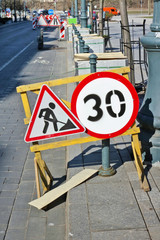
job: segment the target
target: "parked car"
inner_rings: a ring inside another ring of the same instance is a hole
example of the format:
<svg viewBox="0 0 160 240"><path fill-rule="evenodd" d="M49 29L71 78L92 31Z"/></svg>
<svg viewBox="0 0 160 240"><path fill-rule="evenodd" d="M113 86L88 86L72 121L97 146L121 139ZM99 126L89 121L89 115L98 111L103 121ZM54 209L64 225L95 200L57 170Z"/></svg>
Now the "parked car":
<svg viewBox="0 0 160 240"><path fill-rule="evenodd" d="M103 12L111 14L115 16L120 15L120 11L114 7L104 7L103 10Z"/></svg>

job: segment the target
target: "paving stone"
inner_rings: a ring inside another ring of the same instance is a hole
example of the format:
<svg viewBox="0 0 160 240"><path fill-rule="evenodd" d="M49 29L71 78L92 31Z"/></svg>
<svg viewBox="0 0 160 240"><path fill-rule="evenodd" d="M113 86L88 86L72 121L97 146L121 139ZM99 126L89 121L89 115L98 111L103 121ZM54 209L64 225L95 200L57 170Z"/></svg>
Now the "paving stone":
<svg viewBox="0 0 160 240"><path fill-rule="evenodd" d="M28 228L27 231L26 236L26 240L37 239L41 240L45 240L46 224L46 218L30 217L29 218Z"/></svg>
<svg viewBox="0 0 160 240"><path fill-rule="evenodd" d="M155 226L147 228L149 229L149 233L151 237L152 240L159 240L160 232L160 223L159 226Z"/></svg>
<svg viewBox="0 0 160 240"><path fill-rule="evenodd" d="M15 210L25 210L30 209L30 207L28 203L31 201L32 197L32 194L34 193L23 193L25 194L20 195L22 194L18 194L15 200L14 209Z"/></svg>
<svg viewBox="0 0 160 240"><path fill-rule="evenodd" d="M5 231L0 231L0 240L3 240L5 236Z"/></svg>
<svg viewBox="0 0 160 240"><path fill-rule="evenodd" d="M138 202L140 208L144 219L147 226L148 227L156 226L160 226L160 222L155 211L154 210L154 209L150 201L148 200L150 199Z"/></svg>
<svg viewBox="0 0 160 240"><path fill-rule="evenodd" d="M64 204L60 204L60 205L54 208L48 210L47 213L47 225L54 224L54 226L57 225L65 225L65 206L62 205Z"/></svg>
<svg viewBox="0 0 160 240"><path fill-rule="evenodd" d="M3 187L3 191L13 191L17 190L19 185L18 184L4 183Z"/></svg>
<svg viewBox="0 0 160 240"><path fill-rule="evenodd" d="M110 231L94 232L92 232L92 239L95 240L100 239L119 240L137 240L135 239L142 240L150 240L150 238L148 234L147 230L143 229L138 229L120 230L116 229L118 230Z"/></svg>
<svg viewBox="0 0 160 240"><path fill-rule="evenodd" d="M144 222L138 207L133 203L128 203L124 202L123 204L113 203L106 200L106 204L100 205L99 204L89 205L89 211L92 231L97 231L112 230L121 229L144 228L145 226Z"/></svg>
<svg viewBox="0 0 160 240"><path fill-rule="evenodd" d="M69 203L72 204L81 204L85 203L87 198L86 193L86 188L85 184L80 184L80 185L70 190L68 194L68 198L70 199Z"/></svg>
<svg viewBox="0 0 160 240"><path fill-rule="evenodd" d="M32 181L32 183L35 179L35 170L33 169L27 170L29 169L24 169L24 171L22 177L22 181Z"/></svg>
<svg viewBox="0 0 160 240"><path fill-rule="evenodd" d="M12 206L14 202L15 198L14 196L12 197L1 197L0 195L0 207L3 208Z"/></svg>
<svg viewBox="0 0 160 240"><path fill-rule="evenodd" d="M53 240L53 239L57 240L61 240L65 239L65 225L63 226L59 226L55 228L54 224L51 223L47 225L46 234L46 238L44 239L49 240Z"/></svg>
<svg viewBox="0 0 160 240"><path fill-rule="evenodd" d="M9 221L11 214L11 210L13 209L5 208L5 210L3 206L3 209L0 210L0 231L5 231L6 228L5 228L7 225Z"/></svg>
<svg viewBox="0 0 160 240"><path fill-rule="evenodd" d="M35 181L21 181L21 184L20 182L19 187L18 194L21 195L28 193L33 193L35 186Z"/></svg>
<svg viewBox="0 0 160 240"><path fill-rule="evenodd" d="M24 210L20 211L17 210L13 211L11 217L8 229L25 229L27 227L28 221L29 210Z"/></svg>
<svg viewBox="0 0 160 240"><path fill-rule="evenodd" d="M13 229L9 229L7 232L5 239L6 240L14 240L12 239L19 240L24 240L25 239L25 235L26 229L15 229L17 230Z"/></svg>
<svg viewBox="0 0 160 240"><path fill-rule="evenodd" d="M69 233L73 234L74 237L75 235L75 239L77 238L78 240L77 236L79 236L81 240L82 239L87 240L86 236L90 236L90 230L88 214L88 209L86 204L79 204L73 205L75 204L70 204L69 219L70 220L69 222L70 224ZM88 239L90 239L89 237Z"/></svg>
<svg viewBox="0 0 160 240"><path fill-rule="evenodd" d="M0 197L4 198L2 197L6 198L4 197L10 197L11 198L16 196L17 192L16 190L14 191L1 191L0 193Z"/></svg>

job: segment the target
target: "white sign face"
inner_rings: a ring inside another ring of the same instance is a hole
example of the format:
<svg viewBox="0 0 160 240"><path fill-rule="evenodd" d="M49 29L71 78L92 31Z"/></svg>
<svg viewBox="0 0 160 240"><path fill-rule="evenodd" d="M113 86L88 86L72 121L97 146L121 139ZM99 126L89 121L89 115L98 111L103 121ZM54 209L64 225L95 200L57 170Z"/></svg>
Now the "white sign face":
<svg viewBox="0 0 160 240"><path fill-rule="evenodd" d="M40 15L39 20L38 18L37 26L48 26L48 24L46 20L43 15Z"/></svg>
<svg viewBox="0 0 160 240"><path fill-rule="evenodd" d="M83 127L72 113L58 97L51 90L51 89L47 87L49 86L43 85L37 100L37 102L33 111L33 112L29 126L26 133L25 140L26 142L37 141L51 138L55 137L68 135L76 133L84 132L85 131L84 127Z"/></svg>
<svg viewBox="0 0 160 240"><path fill-rule="evenodd" d="M112 137L116 135L119 135L130 127L130 124L134 122L136 116L138 111L139 104L137 104L135 108L135 103L134 99L136 95L136 102L138 97L132 85L128 82L128 80L117 74L119 78L119 76L127 81L127 85L125 85L123 81L115 79L115 74L111 73L111 74L103 73L104 76L100 77L93 79L93 75L87 76L88 82L87 80L83 83L84 80L78 85L72 97L73 101L72 108L73 113L77 116L81 123L85 126L88 131L88 134L101 138L106 137L104 138ZM128 83L130 84L128 88ZM93 74L95 75L99 73Z"/></svg>
<svg viewBox="0 0 160 240"><path fill-rule="evenodd" d="M54 15L53 18L50 23L49 26L61 26L60 20L59 19L57 15Z"/></svg>

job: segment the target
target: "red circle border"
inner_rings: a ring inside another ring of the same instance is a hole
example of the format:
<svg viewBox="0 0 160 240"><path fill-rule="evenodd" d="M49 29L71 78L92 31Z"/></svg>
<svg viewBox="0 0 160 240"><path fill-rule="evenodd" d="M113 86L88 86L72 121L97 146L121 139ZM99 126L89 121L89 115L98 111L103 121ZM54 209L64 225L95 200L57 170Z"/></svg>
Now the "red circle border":
<svg viewBox="0 0 160 240"><path fill-rule="evenodd" d="M135 120L137 116L139 108L139 100L138 95L133 85L124 77L123 76L116 73L110 72L97 72L88 76L80 82L76 88L75 89L72 96L71 103L71 110L75 116L79 119L77 114L76 105L78 96L81 91L87 84L96 79L101 78L111 78L120 82L125 85L130 92L132 96L133 100L133 112L130 119L124 127L117 131L113 133L107 134L101 134L93 132L90 130L86 128L86 133L94 137L101 138L110 138L118 136L122 134L128 130L131 127Z"/></svg>

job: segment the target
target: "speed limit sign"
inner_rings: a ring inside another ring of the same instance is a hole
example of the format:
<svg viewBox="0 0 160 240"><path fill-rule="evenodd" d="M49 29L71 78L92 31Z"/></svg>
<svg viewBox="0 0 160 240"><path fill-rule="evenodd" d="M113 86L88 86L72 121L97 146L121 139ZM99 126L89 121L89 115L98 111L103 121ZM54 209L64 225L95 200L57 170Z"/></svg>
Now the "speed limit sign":
<svg viewBox="0 0 160 240"><path fill-rule="evenodd" d="M97 72L86 77L83 81L79 83L72 95L71 108L72 111L75 115L86 128L87 133L92 136L99 138L109 138L117 136L125 132L134 122L138 113L139 105L139 101L137 93L135 89L131 83L127 79L120 75L115 73L107 72Z"/></svg>

